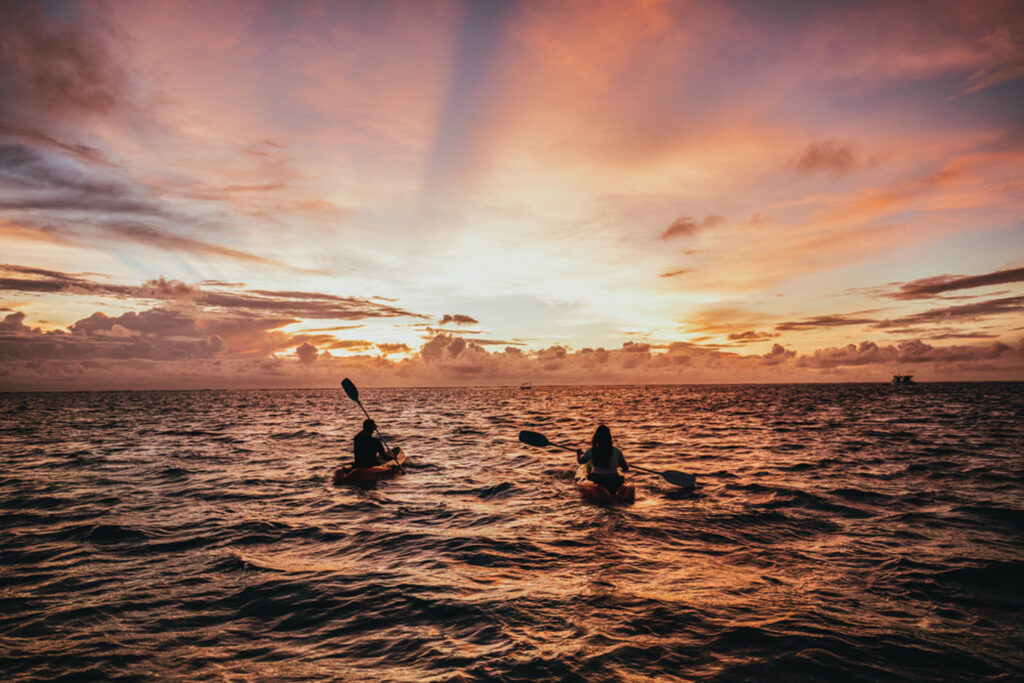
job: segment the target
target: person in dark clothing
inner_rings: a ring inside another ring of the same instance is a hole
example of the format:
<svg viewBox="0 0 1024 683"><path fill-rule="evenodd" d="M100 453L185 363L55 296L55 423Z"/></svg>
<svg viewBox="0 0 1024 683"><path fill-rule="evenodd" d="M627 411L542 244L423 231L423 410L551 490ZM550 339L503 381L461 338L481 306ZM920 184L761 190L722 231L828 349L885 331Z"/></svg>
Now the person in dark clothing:
<svg viewBox="0 0 1024 683"><path fill-rule="evenodd" d="M618 470L628 471L629 467L621 451L613 445L610 430L606 425L599 425L592 438L592 447L585 452L577 450L578 463L592 463L587 478L607 489L613 495L624 481Z"/></svg>
<svg viewBox="0 0 1024 683"><path fill-rule="evenodd" d="M354 467L359 468L376 466L391 459L380 440L372 435L376 429L376 425L372 419L364 420L362 431L356 434L353 441Z"/></svg>

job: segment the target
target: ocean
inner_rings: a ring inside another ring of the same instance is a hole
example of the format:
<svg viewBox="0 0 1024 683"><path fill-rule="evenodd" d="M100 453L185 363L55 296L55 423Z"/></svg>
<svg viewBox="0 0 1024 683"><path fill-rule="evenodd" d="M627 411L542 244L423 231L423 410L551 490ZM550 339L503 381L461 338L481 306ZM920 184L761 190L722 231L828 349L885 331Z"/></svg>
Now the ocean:
<svg viewBox="0 0 1024 683"><path fill-rule="evenodd" d="M1021 680L1024 669L1024 383L937 384L898 387L883 384L385 389L361 389L361 399L388 439L408 451L407 474L366 489L332 486L332 470L351 460L350 443L364 416L341 390L313 390L0 394L0 673L5 681L60 680L690 681L894 681ZM637 502L609 508L583 500L573 486L574 454L518 443L520 429L539 431L555 442L584 447L598 424L606 423L630 463L697 474L698 487L689 493L654 475L636 472Z"/></svg>

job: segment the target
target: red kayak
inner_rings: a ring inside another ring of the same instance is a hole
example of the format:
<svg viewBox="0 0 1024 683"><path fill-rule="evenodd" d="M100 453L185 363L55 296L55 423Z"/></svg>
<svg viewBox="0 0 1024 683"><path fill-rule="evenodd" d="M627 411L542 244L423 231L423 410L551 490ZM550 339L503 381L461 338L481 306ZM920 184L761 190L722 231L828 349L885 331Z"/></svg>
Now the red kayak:
<svg viewBox="0 0 1024 683"><path fill-rule="evenodd" d="M620 485L614 494L610 493L605 487L586 478L589 472L589 463L580 466L575 476L575 483L581 494L585 498L592 501L605 504L626 503L634 503L636 493L634 484L627 480Z"/></svg>
<svg viewBox="0 0 1024 683"><path fill-rule="evenodd" d="M397 463L393 460L379 466L357 468L350 466L341 467L335 471L333 480L335 485L344 484L360 484L371 483L383 479L389 479L402 472ZM406 453L400 449L396 449L397 462L404 465L406 458Z"/></svg>

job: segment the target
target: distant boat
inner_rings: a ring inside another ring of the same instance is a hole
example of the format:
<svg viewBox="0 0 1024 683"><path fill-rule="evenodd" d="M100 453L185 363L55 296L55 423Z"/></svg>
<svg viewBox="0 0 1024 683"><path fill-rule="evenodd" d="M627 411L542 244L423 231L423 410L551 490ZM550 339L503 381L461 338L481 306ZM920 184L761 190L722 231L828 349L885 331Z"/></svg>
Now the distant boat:
<svg viewBox="0 0 1024 683"><path fill-rule="evenodd" d="M532 389L532 384L529 382L525 382L520 385L520 389L523 390L528 390Z"/></svg>
<svg viewBox="0 0 1024 683"><path fill-rule="evenodd" d="M892 384L897 385L906 385L914 383L911 375L903 375L897 374L892 377Z"/></svg>

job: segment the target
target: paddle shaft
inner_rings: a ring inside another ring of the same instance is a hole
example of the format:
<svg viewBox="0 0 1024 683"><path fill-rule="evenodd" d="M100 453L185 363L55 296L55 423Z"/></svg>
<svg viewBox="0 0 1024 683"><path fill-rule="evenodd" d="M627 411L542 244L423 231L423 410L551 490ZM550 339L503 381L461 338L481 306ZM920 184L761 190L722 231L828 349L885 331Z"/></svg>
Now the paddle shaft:
<svg viewBox="0 0 1024 683"><path fill-rule="evenodd" d="M693 488L695 480L693 475L687 475L683 473L672 471L662 472L634 465L631 465L629 469L634 469L640 471L658 475L670 483L679 486ZM534 446L543 447L551 446L569 451L578 452L575 448L552 442L542 435L534 432L525 431L521 433L520 438L524 442Z"/></svg>

